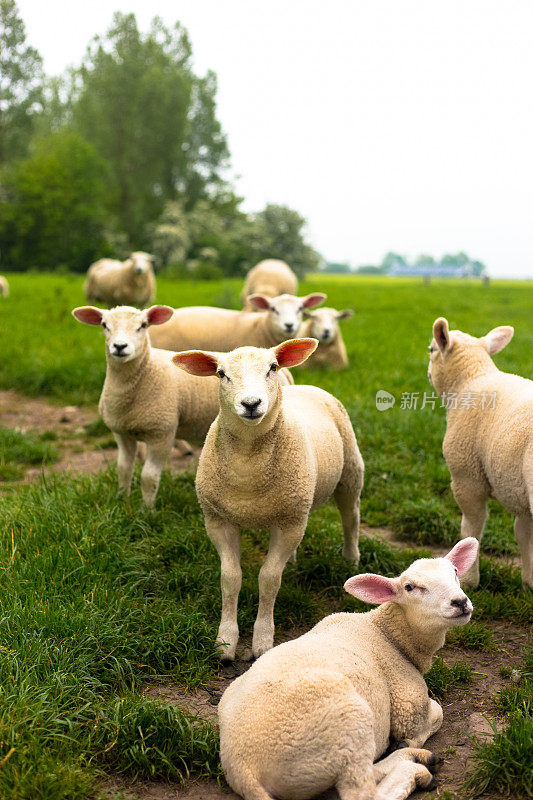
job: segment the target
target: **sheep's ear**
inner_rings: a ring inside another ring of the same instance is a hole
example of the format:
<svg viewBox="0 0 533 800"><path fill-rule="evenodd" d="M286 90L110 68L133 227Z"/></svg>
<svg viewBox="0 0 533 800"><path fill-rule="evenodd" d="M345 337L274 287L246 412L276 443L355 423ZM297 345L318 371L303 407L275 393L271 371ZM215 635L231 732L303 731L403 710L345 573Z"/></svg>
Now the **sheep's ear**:
<svg viewBox="0 0 533 800"><path fill-rule="evenodd" d="M449 350L451 346L448 321L444 318L440 317L434 322L433 329L433 336L440 350L443 354Z"/></svg>
<svg viewBox="0 0 533 800"><path fill-rule="evenodd" d="M214 354L199 350L193 350L189 351L181 352L173 356L172 360L175 365L183 369L187 372L193 375L202 377L216 375L218 367L218 362Z"/></svg>
<svg viewBox="0 0 533 800"><path fill-rule="evenodd" d="M256 310L266 310L270 309L271 305L270 299L265 295L259 293L255 293L248 296L248 300L251 304Z"/></svg>
<svg viewBox="0 0 533 800"><path fill-rule="evenodd" d="M277 361L280 367L293 367L302 363L314 352L318 345L318 340L313 338L299 338L285 341L273 349Z"/></svg>
<svg viewBox="0 0 533 800"><path fill-rule="evenodd" d="M459 576L464 574L475 562L478 555L479 547L479 543L477 539L473 537L468 537L458 542L449 553L445 556L456 568Z"/></svg>
<svg viewBox="0 0 533 800"><path fill-rule="evenodd" d="M336 315L337 320L345 320L351 318L355 312L351 309L346 309L344 310L338 311Z"/></svg>
<svg viewBox="0 0 533 800"><path fill-rule="evenodd" d="M91 306L73 308L72 315L79 321L89 325L101 325L104 312L101 309Z"/></svg>
<svg viewBox="0 0 533 800"><path fill-rule="evenodd" d="M159 325L164 323L170 319L174 313L174 309L165 305L155 305L146 310L146 320L149 325Z"/></svg>
<svg viewBox="0 0 533 800"><path fill-rule="evenodd" d="M490 355L500 352L511 340L514 334L514 328L511 326L500 326L493 329L487 334L483 338L487 351Z"/></svg>
<svg viewBox="0 0 533 800"><path fill-rule="evenodd" d="M307 309L316 307L320 305L327 299L327 295L322 293L313 293L305 296L302 300L303 307Z"/></svg>
<svg viewBox="0 0 533 800"><path fill-rule="evenodd" d="M367 573L354 576L344 583L344 590L361 600L368 603L379 604L396 599L398 592L399 579L392 579L372 573Z"/></svg>

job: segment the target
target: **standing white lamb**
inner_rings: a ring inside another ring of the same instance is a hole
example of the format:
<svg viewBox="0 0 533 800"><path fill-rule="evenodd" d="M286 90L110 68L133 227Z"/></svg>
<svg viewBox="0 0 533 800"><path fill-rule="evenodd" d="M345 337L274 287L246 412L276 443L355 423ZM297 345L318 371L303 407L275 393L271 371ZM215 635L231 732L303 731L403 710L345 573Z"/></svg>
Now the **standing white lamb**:
<svg viewBox="0 0 533 800"><path fill-rule="evenodd" d="M152 344L157 347L177 351L198 348L227 352L241 346L272 347L292 335L296 335L302 322L304 310L319 306L326 298L326 294L314 293L301 298L286 294L272 299L258 294L250 296L249 300L261 313L256 313L204 306L178 308L170 321L151 332Z"/></svg>
<svg viewBox="0 0 533 800"><path fill-rule="evenodd" d="M312 353L318 343L312 339L294 339L270 349L244 347L227 354L192 351L174 355L174 363L196 376L220 376L220 413L209 431L199 463L196 482L197 494L204 513L207 534L217 549L221 560L222 616L217 639L222 658L233 661L238 640L237 605L241 582L240 549L240 528L254 526L271 530L269 550L259 574L259 607L253 633L252 652L257 657L272 647L274 632L274 606L286 561L294 554L305 532L310 512L333 495L341 515L344 534L344 558L358 563L359 508L364 466L349 418L344 408L336 398L314 386L281 386L278 368L298 365Z"/></svg>
<svg viewBox="0 0 533 800"><path fill-rule="evenodd" d="M254 310L253 304L248 301L250 295L259 293L271 298L284 294L297 295L298 289L298 279L296 275L285 261L274 259L267 259L260 262L247 273L241 296L244 309L248 311Z"/></svg>
<svg viewBox="0 0 533 800"><path fill-rule="evenodd" d="M154 306L143 311L125 305L107 311L90 306L74 308L72 313L76 319L87 324L102 326L104 330L107 367L106 376L99 404L99 411L104 421L113 433L118 445L118 478L119 492L129 495L138 441L146 442L147 452L141 475L141 489L146 504L151 505L155 500L162 470L170 455L176 435L201 443L218 412L218 380L214 378L204 381L176 370L172 362L173 353L151 347L147 327L161 324L172 316L173 309L167 306Z"/></svg>
<svg viewBox="0 0 533 800"><path fill-rule="evenodd" d="M445 400L447 409L447 428L442 449L451 475L451 487L462 513L461 536L481 539L487 516L487 499L493 497L515 516L514 528L521 554L523 584L533 589L533 381L498 370L490 356L502 350L512 338L514 331L510 326L497 327L480 339L457 330L450 331L446 319L440 318L434 322L428 375L435 389ZM477 559L463 580L464 584L475 587L479 584L479 564Z"/></svg>
<svg viewBox="0 0 533 800"><path fill-rule="evenodd" d="M85 286L86 296L89 302L100 302L110 306L125 304L136 306L141 308L154 301L155 293L155 278L152 264L154 257L147 253L139 251L132 253L129 258L122 262L117 260L107 259L101 259L90 266L88 271Z"/></svg>
<svg viewBox="0 0 533 800"><path fill-rule="evenodd" d="M383 605L367 613L339 613L328 616L303 636L273 648L227 688L219 704L221 763L230 786L246 800L307 800L335 786L341 800L404 800L415 788L430 789L435 786L430 770L437 762L436 755L422 748L427 739L441 727L443 715L441 706L429 697L423 675L430 667L434 654L444 645L446 630L469 622L473 606L460 587L458 578L477 558L478 541L470 537L458 543L445 558L418 559L396 579L370 574L355 575L346 582L344 589L361 600ZM381 760L391 740L408 745Z"/></svg>
<svg viewBox="0 0 533 800"><path fill-rule="evenodd" d="M7 280L4 276L0 275L0 296L7 297L9 296L9 285Z"/></svg>
<svg viewBox="0 0 533 800"><path fill-rule="evenodd" d="M307 361L305 365L311 367L324 366L332 370L339 370L347 367L349 363L345 346L339 326L339 321L349 319L355 313L349 309L339 311L333 308L325 307L307 313L307 319L303 322L298 335L302 337L309 337L316 338L319 343L317 349Z"/></svg>

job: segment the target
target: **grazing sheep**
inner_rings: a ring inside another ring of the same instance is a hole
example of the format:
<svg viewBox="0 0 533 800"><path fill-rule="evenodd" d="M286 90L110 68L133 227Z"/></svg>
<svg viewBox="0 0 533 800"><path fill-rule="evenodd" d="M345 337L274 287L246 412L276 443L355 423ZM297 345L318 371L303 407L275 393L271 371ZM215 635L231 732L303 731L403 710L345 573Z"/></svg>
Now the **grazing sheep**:
<svg viewBox="0 0 533 800"><path fill-rule="evenodd" d="M301 324L304 310L316 307L326 299L326 294L314 293L301 298L286 294L270 299L263 295L251 295L249 301L263 313L238 311L205 306L178 308L170 321L151 332L151 341L154 346L176 351L198 348L227 352L241 346L271 347L279 343L289 335L296 334Z"/></svg>
<svg viewBox="0 0 533 800"><path fill-rule="evenodd" d="M396 579L370 574L359 574L345 582L345 590L363 601L383 605L366 613L336 613L325 618L305 635L273 648L227 688L219 704L221 763L230 786L246 800L306 800L335 786L341 800L404 800L415 788L432 789L435 785L430 770L439 760L422 746L441 727L443 715L441 706L429 697L423 674L429 669L433 656L444 645L446 630L469 622L473 606L460 587L458 578L476 558L479 543L470 537L458 543L445 558L418 559ZM381 759L391 741L408 745Z"/></svg>
<svg viewBox="0 0 533 800"><path fill-rule="evenodd" d="M244 309L248 311L254 311L254 305L248 301L248 297L253 294L259 293L271 298L284 294L297 295L298 289L298 278L291 268L284 261L275 259L266 259L256 265L247 274L241 296Z"/></svg>
<svg viewBox="0 0 533 800"><path fill-rule="evenodd" d="M344 533L343 555L352 562L358 563L359 506L364 467L348 414L336 398L314 386L281 386L278 369L298 365L314 351L317 341L312 339L298 339L285 342L271 349L244 347L227 354L192 351L174 355L174 363L195 375L211 376L217 374L220 379L220 413L210 429L199 463L196 482L197 494L204 513L207 533L221 557L222 615L217 640L223 660L233 660L238 639L237 603L241 582L240 551L240 528L254 526L270 529L269 551L259 574L259 607L253 633L252 652L257 657L272 647L274 631L273 609L286 562L295 552L305 532L310 512L333 495L341 515Z"/></svg>
<svg viewBox="0 0 533 800"><path fill-rule="evenodd" d="M121 304L131 304L141 308L154 301L155 293L155 278L152 265L153 256L142 251L132 252L130 257L123 262L109 259L101 259L89 267L85 288L86 298L91 302L101 302L110 307Z"/></svg>
<svg viewBox="0 0 533 800"><path fill-rule="evenodd" d="M333 370L339 370L348 366L348 359L345 346L339 326L338 321L348 319L355 313L349 309L340 311L326 307L307 314L308 319L304 321L299 332L299 336L316 338L319 342L317 349L308 360L305 365L310 367L319 366L325 366Z"/></svg>
<svg viewBox="0 0 533 800"><path fill-rule="evenodd" d="M7 279L3 276L0 275L0 296L7 297L8 297L10 292L9 289L9 285Z"/></svg>
<svg viewBox="0 0 533 800"><path fill-rule="evenodd" d="M106 425L112 430L118 445L118 474L119 492L129 495L138 441L146 441L147 453L141 476L142 495L148 506L155 501L162 469L167 461L177 434L193 441L203 442L209 427L218 413L218 380L214 378L204 381L176 370L172 363L172 352L151 348L147 331L149 326L161 324L172 315L173 309L166 306L154 306L144 311L125 306L106 311L90 306L73 309L75 319L90 325L101 325L104 329L107 366L106 377L99 404L99 411Z"/></svg>
<svg viewBox="0 0 533 800"><path fill-rule="evenodd" d="M451 475L451 485L456 500L462 512L461 536L481 539L487 516L487 499L493 497L515 516L514 526L521 554L523 584L533 589L533 381L499 371L490 356L505 348L515 332L511 326L497 327L480 339L457 330L450 331L447 320L439 317L433 325L433 340L430 346L429 378L438 394L442 396L447 408L447 428L442 449ZM463 584L474 587L479 584L479 565L478 560L464 577Z"/></svg>

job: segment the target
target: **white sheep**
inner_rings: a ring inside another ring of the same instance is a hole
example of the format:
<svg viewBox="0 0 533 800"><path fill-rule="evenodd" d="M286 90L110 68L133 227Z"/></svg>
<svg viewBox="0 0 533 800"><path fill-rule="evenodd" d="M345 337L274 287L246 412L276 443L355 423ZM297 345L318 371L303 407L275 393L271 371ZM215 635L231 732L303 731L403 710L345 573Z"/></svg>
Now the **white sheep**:
<svg viewBox="0 0 533 800"><path fill-rule="evenodd" d="M211 376L217 374L220 379L220 413L209 431L199 463L196 482L197 494L204 513L207 534L217 549L221 560L222 614L217 640L222 658L233 661L238 638L237 603L241 582L240 549L240 528L253 526L270 529L269 551L259 574L259 607L253 633L252 652L257 657L273 646L274 625L273 610L286 561L295 552L305 532L310 512L333 495L341 515L344 534L344 557L357 563L359 556L358 544L360 495L363 484L364 465L348 415L336 398L314 386L281 386L278 368L298 365L312 353L318 343L312 339L297 339L285 342L271 349L244 347L227 354L193 351L176 354L174 363L195 375Z"/></svg>
<svg viewBox="0 0 533 800"><path fill-rule="evenodd" d="M157 347L178 351L197 348L227 352L241 346L272 347L291 335L295 336L302 322L304 310L316 307L326 299L326 294L314 293L301 298L286 294L272 299L257 294L250 296L249 300L260 313L233 310L204 306L179 308L175 312L171 320L151 332L152 344Z"/></svg>
<svg viewBox="0 0 533 800"><path fill-rule="evenodd" d="M497 327L480 339L457 330L450 331L445 318L435 320L430 348L429 378L435 389L445 400L447 408L447 428L442 449L451 475L452 490L462 513L461 536L481 539L487 516L487 499L493 497L515 516L514 527L521 553L523 585L533 587L533 381L498 370L490 356L505 348L515 332L511 326ZM479 565L477 560L464 579L464 584L475 587L479 584Z"/></svg>
<svg viewBox="0 0 533 800"><path fill-rule="evenodd" d="M119 492L129 495L138 441L146 442L146 457L141 476L141 487L144 500L150 506L155 500L162 470L169 457L176 435L201 443L218 412L218 380L214 378L204 381L176 370L172 363L173 353L150 347L148 326L160 325L172 315L173 309L166 306L154 306L143 311L125 305L107 311L89 306L74 309L72 313L76 319L90 325L100 325L104 328L107 366L106 376L99 404L99 411L104 421L113 433L118 445L118 478Z"/></svg>
<svg viewBox="0 0 533 800"><path fill-rule="evenodd" d="M5 276L0 276L0 296L7 297L9 297L10 292L9 288L9 284Z"/></svg>
<svg viewBox="0 0 533 800"><path fill-rule="evenodd" d="M319 342L317 349L308 360L305 365L310 367L323 366L333 370L339 370L348 366L348 359L344 342L339 326L339 321L348 319L355 313L349 309L338 311L332 308L324 307L307 313L307 319L303 322L298 335L302 337L309 337L316 338Z"/></svg>
<svg viewBox="0 0 533 800"><path fill-rule="evenodd" d="M86 296L89 302L100 302L110 306L122 304L130 304L141 308L154 301L155 293L155 278L152 264L154 257L147 253L139 251L133 253L124 262L110 259L101 259L90 266L88 271L85 286Z"/></svg>
<svg viewBox="0 0 533 800"><path fill-rule="evenodd" d="M341 800L404 800L415 788L430 789L435 786L430 770L438 762L435 755L421 747L441 727L443 715L441 706L429 697L423 674L430 668L434 654L444 645L446 630L469 622L473 606L460 587L458 578L477 557L478 541L470 537L459 542L445 558L418 559L396 579L370 574L359 574L345 582L345 590L363 601L383 605L366 613L338 613L328 616L303 636L271 649L226 689L219 704L221 761L229 785L246 800L306 800L335 786ZM391 741L408 745L381 760Z"/></svg>
<svg viewBox="0 0 533 800"><path fill-rule="evenodd" d="M298 289L298 279L296 275L285 261L274 259L267 259L260 262L247 273L241 296L244 309L248 311L254 310L253 304L248 301L250 295L259 293L271 298L284 294L297 295Z"/></svg>

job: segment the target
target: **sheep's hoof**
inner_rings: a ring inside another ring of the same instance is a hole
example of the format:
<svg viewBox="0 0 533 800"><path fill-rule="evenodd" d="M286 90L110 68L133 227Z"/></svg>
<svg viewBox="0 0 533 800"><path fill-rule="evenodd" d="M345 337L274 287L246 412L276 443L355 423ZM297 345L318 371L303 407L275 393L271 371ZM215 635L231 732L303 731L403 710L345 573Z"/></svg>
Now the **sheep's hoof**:
<svg viewBox="0 0 533 800"><path fill-rule="evenodd" d="M246 662L250 662L254 660L254 656L253 652L251 648L245 648L242 654L242 661Z"/></svg>

